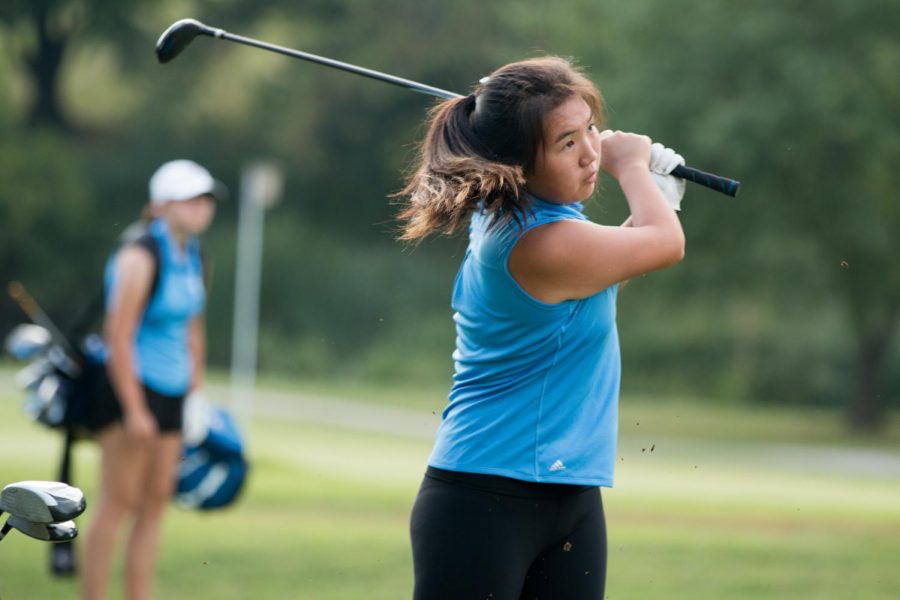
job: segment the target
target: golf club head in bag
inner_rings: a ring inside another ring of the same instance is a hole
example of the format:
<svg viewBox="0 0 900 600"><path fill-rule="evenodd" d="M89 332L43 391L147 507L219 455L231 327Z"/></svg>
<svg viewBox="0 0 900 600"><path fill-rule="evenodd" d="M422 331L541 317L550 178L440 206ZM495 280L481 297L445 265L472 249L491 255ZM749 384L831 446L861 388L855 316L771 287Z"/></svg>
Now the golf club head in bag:
<svg viewBox="0 0 900 600"><path fill-rule="evenodd" d="M15 379L17 386L25 391L26 396L23 406L23 410L30 419L48 427L59 427L66 407L63 403L62 410L58 407L60 378L55 367L46 356L39 356L16 374Z"/></svg>
<svg viewBox="0 0 900 600"><path fill-rule="evenodd" d="M230 413L223 408L211 405L201 394L193 394L186 399L184 413L184 455L179 469L175 500L180 506L201 510L209 510L228 506L236 500L244 484L248 468L243 449L243 442L236 423Z"/></svg>
<svg viewBox="0 0 900 600"><path fill-rule="evenodd" d="M41 425L54 429L76 429L82 438L88 433L92 394L94 394L100 372L105 368L103 354L92 351L89 345L90 337L84 340L85 351L81 363L76 362L60 347L52 342L45 350L17 373L15 379L17 386L26 392L22 409L30 419Z"/></svg>
<svg viewBox="0 0 900 600"><path fill-rule="evenodd" d="M0 511L8 513L12 516L34 523L48 524L68 521L82 514L87 507L83 492L78 488L63 483L51 481L21 481L6 485L0 492Z"/></svg>
<svg viewBox="0 0 900 600"><path fill-rule="evenodd" d="M56 371L52 370L42 377L35 387L27 393L23 409L27 416L34 421L51 428L60 427L64 424L70 391L70 381Z"/></svg>
<svg viewBox="0 0 900 600"><path fill-rule="evenodd" d="M34 522L11 514L0 531L0 540L2 540L11 529L15 529L20 532L28 536L39 540L53 543L68 542L74 539L78 535L77 527L72 520L55 523L48 523Z"/></svg>
<svg viewBox="0 0 900 600"><path fill-rule="evenodd" d="M35 324L20 324L7 335L4 345L6 352L14 358L21 361L32 360L46 351L52 341L52 337L49 331L45 328Z"/></svg>
<svg viewBox="0 0 900 600"><path fill-rule="evenodd" d="M7 337L5 343L5 350L16 359L30 362L16 374L16 384L27 393L23 408L29 418L41 424L52 428L61 426L65 416L68 387L66 383L70 376L76 376L80 370L78 366L62 349L55 345L50 331L42 326L31 324L23 324L16 327Z"/></svg>

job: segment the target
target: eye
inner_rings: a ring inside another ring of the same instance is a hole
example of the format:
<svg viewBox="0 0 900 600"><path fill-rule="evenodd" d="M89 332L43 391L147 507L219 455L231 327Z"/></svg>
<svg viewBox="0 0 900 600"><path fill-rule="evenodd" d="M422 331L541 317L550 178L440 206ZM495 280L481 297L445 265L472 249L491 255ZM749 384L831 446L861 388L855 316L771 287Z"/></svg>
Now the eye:
<svg viewBox="0 0 900 600"><path fill-rule="evenodd" d="M591 123L588 127L588 130L591 131L596 131L596 125L595 123Z"/></svg>
<svg viewBox="0 0 900 600"><path fill-rule="evenodd" d="M564 146L564 149L568 149L569 148L574 147L575 143L574 140L570 140L566 142Z"/></svg>

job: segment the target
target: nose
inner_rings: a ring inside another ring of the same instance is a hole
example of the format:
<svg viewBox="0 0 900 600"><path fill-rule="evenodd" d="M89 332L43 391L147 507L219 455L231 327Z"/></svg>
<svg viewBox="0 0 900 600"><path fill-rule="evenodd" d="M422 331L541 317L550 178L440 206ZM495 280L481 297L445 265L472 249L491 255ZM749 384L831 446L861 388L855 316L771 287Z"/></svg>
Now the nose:
<svg viewBox="0 0 900 600"><path fill-rule="evenodd" d="M596 149L593 144L589 143L585 145L586 148L584 153L582 154L581 161L582 166L588 166L593 163L598 161L600 156L599 151L599 145Z"/></svg>

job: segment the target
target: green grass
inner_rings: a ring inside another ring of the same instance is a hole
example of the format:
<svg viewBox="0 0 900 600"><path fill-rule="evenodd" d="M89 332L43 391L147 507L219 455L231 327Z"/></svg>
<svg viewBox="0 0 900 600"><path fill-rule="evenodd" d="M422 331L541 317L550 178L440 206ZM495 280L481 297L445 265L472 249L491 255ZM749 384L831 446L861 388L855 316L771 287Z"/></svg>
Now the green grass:
<svg viewBox="0 0 900 600"><path fill-rule="evenodd" d="M845 471L826 460L814 460L802 451L827 448L850 453L865 450L900 461L895 430L875 445L843 434L837 414L734 407L711 408L686 401L661 403L650 398L624 398L617 488L603 491L610 538L608 598L617 599L894 599L900 589L900 479ZM165 523L155 597L168 599L293 598L323 600L395 600L409 597L412 581L407 526L409 512L430 447L428 440L383 435L319 425L257 418L250 433L253 470L240 503L222 512L202 514L172 507ZM22 417L19 394L10 391L8 372L0 371L0 482L53 477L60 439ZM0 598L77 598L77 584L47 577L48 546L13 533L0 544ZM402 406L430 410L440 391L321 384L303 388L305 392ZM93 444L82 442L76 452L75 474L88 499L94 496L97 454ZM111 598L120 598L121 580L118 568ZM84 528L91 516L89 508L78 524Z"/></svg>

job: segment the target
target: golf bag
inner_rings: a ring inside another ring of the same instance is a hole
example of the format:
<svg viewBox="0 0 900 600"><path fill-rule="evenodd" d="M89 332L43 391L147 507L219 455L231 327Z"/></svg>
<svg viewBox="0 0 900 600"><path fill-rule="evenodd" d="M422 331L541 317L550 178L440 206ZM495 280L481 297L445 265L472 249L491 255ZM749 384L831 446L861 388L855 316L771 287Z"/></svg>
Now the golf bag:
<svg viewBox="0 0 900 600"><path fill-rule="evenodd" d="M189 395L185 402L184 419L184 455L179 470L178 483L175 495L176 502L184 507L202 510L218 509L229 505L237 498L243 486L248 468L243 449L243 443L237 424L229 412L220 407L210 405L202 394Z"/></svg>
<svg viewBox="0 0 900 600"><path fill-rule="evenodd" d="M102 357L97 354L96 337L78 348L70 342L71 338L61 333L20 284L10 287L10 293L35 323L19 325L6 338L5 348L13 358L32 361L16 375L16 382L26 393L24 408L27 415L40 425L63 431L64 441L58 479L62 483L71 484L71 451L75 440L90 437L89 420L93 391L100 377L105 375ZM51 545L51 572L58 576L74 576L76 569L73 541L67 540Z"/></svg>

